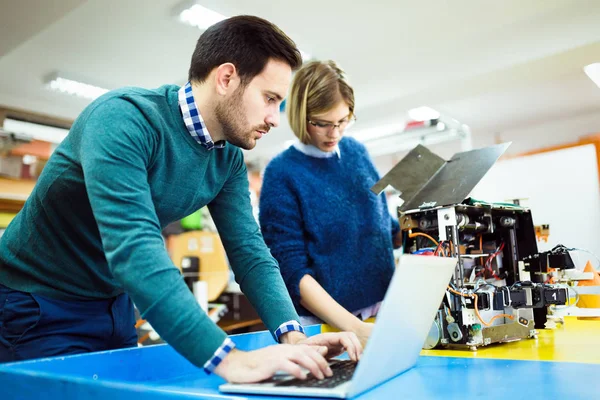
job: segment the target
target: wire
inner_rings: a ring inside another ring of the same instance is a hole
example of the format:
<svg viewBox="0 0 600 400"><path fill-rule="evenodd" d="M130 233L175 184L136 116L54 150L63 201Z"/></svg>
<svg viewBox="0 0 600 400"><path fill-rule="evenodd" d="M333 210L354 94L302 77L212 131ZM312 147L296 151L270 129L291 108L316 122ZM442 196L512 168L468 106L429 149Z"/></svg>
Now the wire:
<svg viewBox="0 0 600 400"><path fill-rule="evenodd" d="M450 240L440 242L443 244L444 256L446 257L450 257L452 256L454 252L454 247L455 249L453 242Z"/></svg>
<svg viewBox="0 0 600 400"><path fill-rule="evenodd" d="M489 271L492 276L497 280L501 280L500 279L496 274L493 269L491 264L494 258L498 256L503 250L505 245L504 241L503 241L493 254L491 254L484 264L484 271ZM481 271L476 274L477 277L481 274Z"/></svg>
<svg viewBox="0 0 600 400"><path fill-rule="evenodd" d="M409 234L409 238L413 238L418 236L422 236L427 238L433 242L437 246L439 245L438 240L437 242L434 238L427 234L419 232L414 232L416 233L411 233Z"/></svg>
<svg viewBox="0 0 600 400"><path fill-rule="evenodd" d="M456 291L449 286L448 285L448 290L457 295L464 297L470 297L474 298L474 307L476 315L481 322L484 326L489 327L494 320L504 317L509 319L514 320L514 316L506 314L502 314L496 315L489 320L491 321L486 322L483 320L479 312L478 305L478 297L476 293L471 294L467 293L467 294Z"/></svg>
<svg viewBox="0 0 600 400"><path fill-rule="evenodd" d="M444 257L451 257L454 249L454 244L450 241L440 241L433 255L436 256L440 255L440 254ZM446 244L447 246L449 248L446 248Z"/></svg>
<svg viewBox="0 0 600 400"><path fill-rule="evenodd" d="M136 323L134 327L136 328L134 329L137 329L143 325L143 324L147 322L146 321L145 319L138 319Z"/></svg>
<svg viewBox="0 0 600 400"><path fill-rule="evenodd" d="M505 302L503 298L503 306L506 307L510 307L512 303L512 300L510 296L510 289L505 286L503 286L502 288L502 292L503 294L505 290L506 292L506 297L508 301L509 302Z"/></svg>
<svg viewBox="0 0 600 400"><path fill-rule="evenodd" d="M448 241L450 249L450 253L449 256L452 256L452 253L454 253L454 245L452 241Z"/></svg>
<svg viewBox="0 0 600 400"><path fill-rule="evenodd" d="M139 344L141 344L147 340L150 336L151 332L147 332L146 334L141 337L138 341Z"/></svg>
<svg viewBox="0 0 600 400"><path fill-rule="evenodd" d="M480 289L485 287L488 286L494 289L495 291L496 287L496 286L485 281L486 280L480 279L476 282L476 285L475 292L479 291Z"/></svg>
<svg viewBox="0 0 600 400"><path fill-rule="evenodd" d="M434 253L434 249L428 248L422 248L411 253L411 254L424 255L433 255Z"/></svg>
<svg viewBox="0 0 600 400"><path fill-rule="evenodd" d="M438 251L439 253L440 249L442 249L443 242L440 242L437 246L434 252L434 256L438 256Z"/></svg>
<svg viewBox="0 0 600 400"><path fill-rule="evenodd" d="M598 266L600 269L600 258L592 252L588 250L577 248L569 248L566 250L571 251L578 251L587 253L595 257L598 262Z"/></svg>
<svg viewBox="0 0 600 400"><path fill-rule="evenodd" d="M451 318L451 314L448 306L444 303L443 304L444 310L447 318L449 315Z"/></svg>

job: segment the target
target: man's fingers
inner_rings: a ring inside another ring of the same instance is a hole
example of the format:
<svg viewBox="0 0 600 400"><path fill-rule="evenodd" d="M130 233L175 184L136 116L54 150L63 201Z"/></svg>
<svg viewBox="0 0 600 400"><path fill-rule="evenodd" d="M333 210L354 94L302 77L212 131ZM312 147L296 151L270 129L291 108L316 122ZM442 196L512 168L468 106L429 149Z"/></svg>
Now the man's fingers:
<svg viewBox="0 0 600 400"><path fill-rule="evenodd" d="M320 354L324 357L328 354L329 350L326 346L320 346L319 351L318 349L319 354Z"/></svg>
<svg viewBox="0 0 600 400"><path fill-rule="evenodd" d="M321 372L325 376L332 376L333 374L329 366L329 365L328 361L324 358L324 355L319 353L320 352L310 352L309 355L315 362L318 366ZM327 349L325 346L325 350L327 351Z"/></svg>
<svg viewBox="0 0 600 400"><path fill-rule="evenodd" d="M306 373L302 370L300 366L294 362L288 359L282 359L279 365L279 369L280 369L299 379L306 379Z"/></svg>
<svg viewBox="0 0 600 400"><path fill-rule="evenodd" d="M307 347L303 348L299 348L292 356L291 360L295 362L301 366L309 370L313 375L319 379L323 379L324 375L315 359L317 357L322 357L316 352ZM308 354L312 353L313 357Z"/></svg>
<svg viewBox="0 0 600 400"><path fill-rule="evenodd" d="M311 348L317 352L322 356L324 357L328 354L329 350L327 347L328 346L316 345L307 345Z"/></svg>

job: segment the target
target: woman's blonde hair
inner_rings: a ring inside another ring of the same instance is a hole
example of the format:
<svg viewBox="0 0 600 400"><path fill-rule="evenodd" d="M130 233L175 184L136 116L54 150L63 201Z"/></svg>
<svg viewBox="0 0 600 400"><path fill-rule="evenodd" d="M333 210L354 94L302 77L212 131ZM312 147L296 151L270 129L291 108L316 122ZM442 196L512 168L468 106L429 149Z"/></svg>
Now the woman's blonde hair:
<svg viewBox="0 0 600 400"><path fill-rule="evenodd" d="M288 100L287 111L288 119L292 130L302 143L308 144L310 140L307 129L307 119L312 115L318 115L326 113L334 107L342 100L346 102L349 108L351 118L354 114L354 91L347 81L344 72L334 61L312 61L302 66L295 75L292 83Z"/></svg>

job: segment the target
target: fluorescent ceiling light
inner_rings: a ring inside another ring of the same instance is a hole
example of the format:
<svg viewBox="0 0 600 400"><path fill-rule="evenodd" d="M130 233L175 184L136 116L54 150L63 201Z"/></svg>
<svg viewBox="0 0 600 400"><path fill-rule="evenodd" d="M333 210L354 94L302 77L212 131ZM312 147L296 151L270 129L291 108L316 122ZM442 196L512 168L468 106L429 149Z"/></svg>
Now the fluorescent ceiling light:
<svg viewBox="0 0 600 400"><path fill-rule="evenodd" d="M374 140L379 138L388 136L402 132L404 126L400 123L389 123L391 124L382 125L368 128L357 131L349 132L346 136L351 136L357 140L361 142L365 142L369 140Z"/></svg>
<svg viewBox="0 0 600 400"><path fill-rule="evenodd" d="M59 128L33 123L16 120L8 118L4 120L4 129L7 131L16 133L32 139L58 144L66 137L69 131L68 129Z"/></svg>
<svg viewBox="0 0 600 400"><path fill-rule="evenodd" d="M209 27L227 18L227 17L219 13L209 9L199 4L194 4L179 13L179 18L180 22L196 27L202 30L206 30ZM300 51L303 62L307 61L311 58L311 54L305 52L301 50Z"/></svg>
<svg viewBox="0 0 600 400"><path fill-rule="evenodd" d="M411 119L417 121L425 121L439 118L441 114L437 111L429 107L423 106L421 107L415 108L408 111L408 114Z"/></svg>
<svg viewBox="0 0 600 400"><path fill-rule="evenodd" d="M584 67L584 71L591 80L599 87L600 87L600 63L594 63L588 65Z"/></svg>
<svg viewBox="0 0 600 400"><path fill-rule="evenodd" d="M204 7L198 4L195 4L190 7L182 11L179 16L180 21L189 25L197 27L204 30L214 24L227 18L223 15Z"/></svg>
<svg viewBox="0 0 600 400"><path fill-rule="evenodd" d="M413 134L391 136L385 137L363 143L372 157L401 152L410 150L420 144L426 146L431 146L443 143L460 140L460 145L463 151L470 150L472 147L471 134L467 131L462 131L455 129L449 129L442 131L438 131L437 128L427 128L428 132L424 132L417 135Z"/></svg>
<svg viewBox="0 0 600 400"><path fill-rule="evenodd" d="M460 140L460 145L463 150L470 150L472 146L470 130L468 126L446 116L441 116L431 125L428 120L418 122L412 121L402 123L401 121L395 122L390 122L384 125L374 126L358 131L354 131L348 134L364 144L369 152L373 157L401 152L413 148L419 144L429 146L451 141ZM428 118L435 115L431 113Z"/></svg>
<svg viewBox="0 0 600 400"><path fill-rule="evenodd" d="M83 98L89 99L93 100L109 91L104 88L57 76L47 83L47 87L52 90L63 93L77 96Z"/></svg>
<svg viewBox="0 0 600 400"><path fill-rule="evenodd" d="M305 62L309 60L312 56L309 54L299 49L303 62Z"/></svg>

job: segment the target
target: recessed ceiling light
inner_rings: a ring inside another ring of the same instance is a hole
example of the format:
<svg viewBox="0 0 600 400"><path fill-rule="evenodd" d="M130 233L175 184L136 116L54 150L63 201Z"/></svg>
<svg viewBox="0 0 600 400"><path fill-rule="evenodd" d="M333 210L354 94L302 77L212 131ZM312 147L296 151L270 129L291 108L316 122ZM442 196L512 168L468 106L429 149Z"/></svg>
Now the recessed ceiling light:
<svg viewBox="0 0 600 400"><path fill-rule="evenodd" d="M600 87L600 63L594 63L588 65L584 67L584 71L591 80L599 87Z"/></svg>

